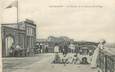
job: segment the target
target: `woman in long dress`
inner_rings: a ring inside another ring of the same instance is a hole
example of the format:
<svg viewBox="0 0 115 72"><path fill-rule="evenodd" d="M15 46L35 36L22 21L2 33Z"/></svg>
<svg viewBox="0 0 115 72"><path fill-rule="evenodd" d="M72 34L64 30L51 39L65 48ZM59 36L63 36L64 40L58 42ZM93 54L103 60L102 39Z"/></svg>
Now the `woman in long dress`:
<svg viewBox="0 0 115 72"><path fill-rule="evenodd" d="M98 45L98 46L95 50L93 55L91 63L91 67L93 68L97 67L97 62L99 54L99 51L103 49L104 49L105 40L101 40Z"/></svg>
<svg viewBox="0 0 115 72"><path fill-rule="evenodd" d="M54 49L54 63L59 63L60 61L59 50L59 46L56 42Z"/></svg>
<svg viewBox="0 0 115 72"><path fill-rule="evenodd" d="M75 45L71 43L69 46L70 50L71 48L71 53L74 53L75 51Z"/></svg>

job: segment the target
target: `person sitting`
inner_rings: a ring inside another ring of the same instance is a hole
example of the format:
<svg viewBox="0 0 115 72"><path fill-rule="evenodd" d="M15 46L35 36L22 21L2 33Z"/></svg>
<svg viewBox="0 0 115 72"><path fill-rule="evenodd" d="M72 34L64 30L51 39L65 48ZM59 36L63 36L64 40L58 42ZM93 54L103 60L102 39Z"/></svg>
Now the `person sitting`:
<svg viewBox="0 0 115 72"><path fill-rule="evenodd" d="M74 57L69 57L68 59L68 63L71 64L72 64L73 58Z"/></svg>
<svg viewBox="0 0 115 72"><path fill-rule="evenodd" d="M68 59L66 53L64 56L63 54L62 62L64 65L65 67L66 63L68 63Z"/></svg>
<svg viewBox="0 0 115 72"><path fill-rule="evenodd" d="M59 53L56 53L53 63L60 63L61 62L60 57L58 54Z"/></svg>
<svg viewBox="0 0 115 72"><path fill-rule="evenodd" d="M77 64L78 58L76 54L73 56L73 58L72 63L75 64Z"/></svg>
<svg viewBox="0 0 115 72"><path fill-rule="evenodd" d="M82 61L80 64L89 64L86 57L84 57L83 56Z"/></svg>

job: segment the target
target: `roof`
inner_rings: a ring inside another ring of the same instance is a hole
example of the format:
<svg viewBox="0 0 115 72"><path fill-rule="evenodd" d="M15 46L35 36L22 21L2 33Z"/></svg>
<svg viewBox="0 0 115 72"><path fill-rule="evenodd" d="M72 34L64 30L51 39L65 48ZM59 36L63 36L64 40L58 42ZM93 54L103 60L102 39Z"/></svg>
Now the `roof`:
<svg viewBox="0 0 115 72"><path fill-rule="evenodd" d="M27 19L26 18L24 22L28 24L36 26L36 24L34 24L34 21Z"/></svg>
<svg viewBox="0 0 115 72"><path fill-rule="evenodd" d="M47 42L47 39L37 39L37 42Z"/></svg>
<svg viewBox="0 0 115 72"><path fill-rule="evenodd" d="M15 24L13 23L9 23L11 24L0 24L3 26L13 28L18 28L18 26L15 22Z"/></svg>
<svg viewBox="0 0 115 72"><path fill-rule="evenodd" d="M16 25L25 23L36 26L36 25L33 20L27 19L23 20L25 21L21 21L17 23L19 24L15 23L7 23L1 24L2 26L6 25L4 26Z"/></svg>

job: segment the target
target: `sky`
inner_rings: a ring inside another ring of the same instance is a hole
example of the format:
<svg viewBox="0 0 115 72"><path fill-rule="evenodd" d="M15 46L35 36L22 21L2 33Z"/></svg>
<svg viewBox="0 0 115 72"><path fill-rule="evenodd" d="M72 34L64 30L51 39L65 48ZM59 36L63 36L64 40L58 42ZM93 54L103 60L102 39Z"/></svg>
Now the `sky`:
<svg viewBox="0 0 115 72"><path fill-rule="evenodd" d="M115 28L114 29L115 25L115 1L113 0L75 0L19 0L19 20L21 21L25 19L26 18L33 20L37 26L37 38L46 38L51 35L54 36L67 36L73 39L78 40L96 41L103 39L107 40L109 42L115 42L115 32L114 34ZM16 8L14 7L9 9L5 9L5 7L6 7L14 1L15 0L2 0L2 23L9 23L16 22ZM63 7L48 7L55 5L65 5L63 6L72 5L101 5L104 7L100 8L98 7L86 8L82 8L84 7L78 8L79 7L74 8L70 7L71 8Z"/></svg>

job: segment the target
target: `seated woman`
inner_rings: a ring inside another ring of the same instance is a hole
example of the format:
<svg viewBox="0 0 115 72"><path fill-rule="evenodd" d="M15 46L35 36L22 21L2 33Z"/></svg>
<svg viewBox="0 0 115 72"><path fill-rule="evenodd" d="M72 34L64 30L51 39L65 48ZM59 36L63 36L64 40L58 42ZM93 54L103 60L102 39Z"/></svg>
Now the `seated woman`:
<svg viewBox="0 0 115 72"><path fill-rule="evenodd" d="M68 57L68 63L71 64L72 64L73 58L74 57Z"/></svg>
<svg viewBox="0 0 115 72"><path fill-rule="evenodd" d="M75 64L77 64L78 58L76 53L73 57L72 63Z"/></svg>
<svg viewBox="0 0 115 72"><path fill-rule="evenodd" d="M64 64L64 66L68 63L68 59L67 55L63 55L62 60L62 64Z"/></svg>
<svg viewBox="0 0 115 72"><path fill-rule="evenodd" d="M60 63L61 61L60 57L58 53L56 53L55 56L53 63Z"/></svg>
<svg viewBox="0 0 115 72"><path fill-rule="evenodd" d="M83 57L81 63L79 64L89 64L86 57Z"/></svg>

